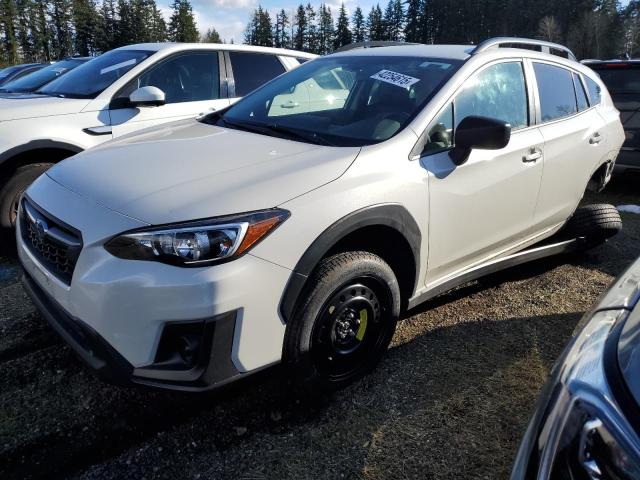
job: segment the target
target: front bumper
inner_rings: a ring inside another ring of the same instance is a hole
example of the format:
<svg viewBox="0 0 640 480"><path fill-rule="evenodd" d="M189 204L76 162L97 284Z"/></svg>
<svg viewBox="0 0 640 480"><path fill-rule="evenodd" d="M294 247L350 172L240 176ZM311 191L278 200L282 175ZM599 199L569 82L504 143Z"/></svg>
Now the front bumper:
<svg viewBox="0 0 640 480"><path fill-rule="evenodd" d="M174 374L167 366L171 359L161 355L164 335L169 328L180 329L182 324L203 325L206 345L214 356L208 356L212 367L232 364L238 375L252 372L279 362L281 358L285 326L279 315L279 302L291 273L288 269L249 254L231 262L202 268L185 268L154 262L124 260L113 256L105 250L104 243L118 233L146 225L141 222L104 207L74 193L43 175L27 191L29 201L52 218L73 228L82 235L82 247L70 278L59 278L23 238L20 221L17 226L17 245L18 255L34 298L55 328L66 332L65 339L87 360L98 362L97 366L108 376L124 378L133 382L191 389L204 389L218 384L234 372L225 368L223 375L202 366L188 375L183 371ZM87 358L86 351L97 352L97 359ZM216 344L224 338L223 347L213 348ZM69 332L84 332L74 338ZM216 356L223 350L225 358ZM157 362L164 363L163 368L158 368Z"/></svg>
<svg viewBox="0 0 640 480"><path fill-rule="evenodd" d="M231 354L233 343L236 312L231 312L206 320L205 336L206 351L202 362L187 370L172 370L152 366L135 368L94 330L84 322L74 318L65 311L25 272L22 278L23 287L37 308L51 326L62 338L99 377L108 382L120 385L140 384L177 390L198 391L208 390L225 384L237 379L243 375L235 367L231 359Z"/></svg>

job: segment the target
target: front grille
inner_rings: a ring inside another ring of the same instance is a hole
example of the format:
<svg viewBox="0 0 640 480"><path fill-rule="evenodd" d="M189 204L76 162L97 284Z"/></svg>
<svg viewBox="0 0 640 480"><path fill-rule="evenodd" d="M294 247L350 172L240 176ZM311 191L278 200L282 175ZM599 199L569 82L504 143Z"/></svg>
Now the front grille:
<svg viewBox="0 0 640 480"><path fill-rule="evenodd" d="M68 285L70 284L78 257L82 248L82 241L80 233L76 230L51 216L38 207L26 198L22 200L21 217L21 233L26 246L47 270Z"/></svg>

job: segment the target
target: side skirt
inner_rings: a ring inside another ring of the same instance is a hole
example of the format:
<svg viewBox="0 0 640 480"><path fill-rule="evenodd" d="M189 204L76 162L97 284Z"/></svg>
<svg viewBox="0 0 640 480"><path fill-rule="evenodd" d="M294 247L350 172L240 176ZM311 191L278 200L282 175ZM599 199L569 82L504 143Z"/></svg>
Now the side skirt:
<svg viewBox="0 0 640 480"><path fill-rule="evenodd" d="M585 239L581 237L573 239L526 249L522 251L497 259L484 263L464 272L455 278L446 281L429 289L418 293L408 300L408 308L410 309L443 293L465 283L469 282L490 274L525 263L554 255L576 251L585 244Z"/></svg>

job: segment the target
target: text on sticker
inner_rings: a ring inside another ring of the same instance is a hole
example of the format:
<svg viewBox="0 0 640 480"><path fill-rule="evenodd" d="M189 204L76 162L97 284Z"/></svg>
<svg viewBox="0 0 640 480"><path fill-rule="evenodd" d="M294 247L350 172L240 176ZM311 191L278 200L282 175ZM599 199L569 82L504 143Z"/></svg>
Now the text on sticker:
<svg viewBox="0 0 640 480"><path fill-rule="evenodd" d="M420 81L420 79L392 71L388 70L382 70L374 74L370 78L381 81L400 87L404 88L408 88L414 84Z"/></svg>

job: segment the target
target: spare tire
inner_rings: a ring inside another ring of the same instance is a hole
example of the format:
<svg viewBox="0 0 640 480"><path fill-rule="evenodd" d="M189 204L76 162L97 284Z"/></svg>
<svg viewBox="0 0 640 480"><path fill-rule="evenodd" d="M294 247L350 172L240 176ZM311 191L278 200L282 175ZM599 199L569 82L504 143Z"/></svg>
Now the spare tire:
<svg viewBox="0 0 640 480"><path fill-rule="evenodd" d="M615 206L607 204L593 204L579 207L565 225L562 230L562 238L570 238L583 237L587 242L588 247L594 246L603 243L609 238L620 232L622 228L622 221L619 213Z"/></svg>

